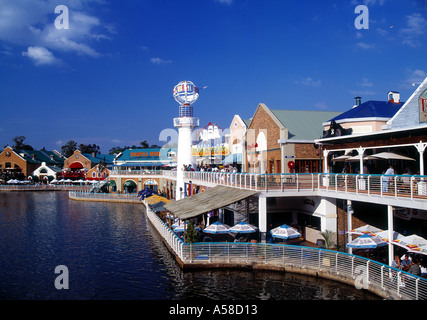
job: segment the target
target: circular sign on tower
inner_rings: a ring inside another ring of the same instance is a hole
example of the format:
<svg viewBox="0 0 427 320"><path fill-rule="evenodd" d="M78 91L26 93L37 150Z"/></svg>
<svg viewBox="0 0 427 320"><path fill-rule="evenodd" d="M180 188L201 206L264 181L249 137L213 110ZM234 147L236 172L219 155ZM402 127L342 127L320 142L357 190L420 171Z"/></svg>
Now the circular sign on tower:
<svg viewBox="0 0 427 320"><path fill-rule="evenodd" d="M174 87L173 92L174 99L181 105L190 105L192 104L198 99L199 95L199 91L197 87L190 81L181 81Z"/></svg>

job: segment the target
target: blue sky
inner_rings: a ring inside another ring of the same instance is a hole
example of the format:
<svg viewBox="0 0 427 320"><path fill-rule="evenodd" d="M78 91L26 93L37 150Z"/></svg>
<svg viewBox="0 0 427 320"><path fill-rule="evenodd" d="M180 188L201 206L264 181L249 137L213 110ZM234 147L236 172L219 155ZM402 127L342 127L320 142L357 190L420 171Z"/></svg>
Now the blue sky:
<svg viewBox="0 0 427 320"><path fill-rule="evenodd" d="M352 0L320 1L308 0L294 1L276 0L199 0L0 0L0 146L11 144L13 136L22 135L28 137L25 142L36 148L58 149L69 140L99 145L105 154L111 147L137 144L143 140L162 145L166 141L159 141L159 133L174 129L172 119L178 115L178 105L172 97L172 89L180 81L189 80L202 88L199 99L193 106L202 127L211 121L226 129L235 115L250 119L260 102L273 109L288 109L346 111L354 105L354 96L361 96L363 100L385 100L389 90L399 91L403 100L408 99L418 83L427 77L427 0ZM54 8L63 4L69 9L69 29L56 29ZM357 5L365 5L369 10L369 29L356 29L354 21L360 15L354 12Z"/></svg>

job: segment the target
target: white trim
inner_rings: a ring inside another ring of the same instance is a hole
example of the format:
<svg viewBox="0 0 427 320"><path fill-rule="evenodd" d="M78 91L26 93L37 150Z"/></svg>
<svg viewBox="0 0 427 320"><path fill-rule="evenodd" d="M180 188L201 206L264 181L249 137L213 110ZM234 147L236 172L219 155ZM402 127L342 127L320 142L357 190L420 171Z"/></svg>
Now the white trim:
<svg viewBox="0 0 427 320"><path fill-rule="evenodd" d="M425 85L427 85L427 76L424 80L405 103L395 114L391 119L387 121L387 124L392 124L393 121L398 115L415 96L416 95L422 90Z"/></svg>
<svg viewBox="0 0 427 320"><path fill-rule="evenodd" d="M392 118L388 117L368 117L364 118L349 118L341 119L334 122L338 123L355 122L377 121L382 121L386 122L390 120ZM327 121L327 122L322 123L323 126L330 125L331 121Z"/></svg>
<svg viewBox="0 0 427 320"><path fill-rule="evenodd" d="M419 126L407 128L401 128L389 130L371 132L369 133L360 134L352 135L347 135L336 137L322 138L314 140L316 144L317 143L327 142L336 140L340 140L350 138L356 138L375 135L380 135L389 133L393 133L403 131L408 131L420 129L425 128L427 128L427 123L423 123L425 124L420 124Z"/></svg>

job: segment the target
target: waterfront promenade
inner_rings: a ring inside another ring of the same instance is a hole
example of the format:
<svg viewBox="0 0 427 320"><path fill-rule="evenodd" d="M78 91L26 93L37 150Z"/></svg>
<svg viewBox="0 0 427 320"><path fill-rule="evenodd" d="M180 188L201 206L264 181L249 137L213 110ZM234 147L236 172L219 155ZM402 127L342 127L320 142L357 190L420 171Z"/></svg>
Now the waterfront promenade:
<svg viewBox="0 0 427 320"><path fill-rule="evenodd" d="M264 243L224 242L196 243L184 243L182 239L175 234L145 203L140 201L145 207L147 218L161 236L163 241L182 269L207 268L234 268L264 270L272 270L282 272L291 272L324 278L348 284L357 288L367 290L385 299L418 300L427 300L427 280L410 274L375 261L358 256L335 251L311 247ZM87 200L100 200L91 194L76 192L69 195L74 199L79 198ZM109 195L112 201L116 201L115 195ZM108 201L108 195L101 200ZM119 195L125 199L126 195Z"/></svg>

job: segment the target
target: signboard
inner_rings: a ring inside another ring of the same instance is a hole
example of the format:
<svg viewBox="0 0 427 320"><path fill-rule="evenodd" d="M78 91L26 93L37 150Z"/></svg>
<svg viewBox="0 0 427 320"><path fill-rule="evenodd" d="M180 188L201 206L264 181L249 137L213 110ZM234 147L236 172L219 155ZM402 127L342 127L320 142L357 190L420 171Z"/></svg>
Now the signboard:
<svg viewBox="0 0 427 320"><path fill-rule="evenodd" d="M426 122L427 120L427 89L420 95L419 102L419 121L422 122Z"/></svg>

